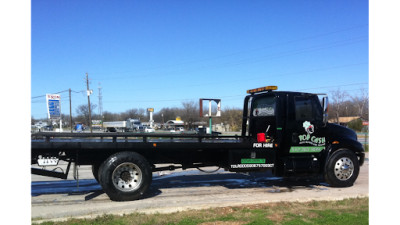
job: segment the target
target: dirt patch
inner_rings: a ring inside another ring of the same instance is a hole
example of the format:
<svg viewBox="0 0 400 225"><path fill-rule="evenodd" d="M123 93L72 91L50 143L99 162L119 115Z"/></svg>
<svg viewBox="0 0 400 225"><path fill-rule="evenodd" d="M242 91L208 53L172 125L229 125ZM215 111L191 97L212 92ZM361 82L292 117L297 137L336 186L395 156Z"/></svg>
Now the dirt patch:
<svg viewBox="0 0 400 225"><path fill-rule="evenodd" d="M241 221L215 221L213 222L209 222L201 223L198 225L242 225L247 223L249 222Z"/></svg>
<svg viewBox="0 0 400 225"><path fill-rule="evenodd" d="M267 218L272 221L275 222L282 222L284 218L284 216L285 215L281 214L275 213L277 214L268 215Z"/></svg>
<svg viewBox="0 0 400 225"><path fill-rule="evenodd" d="M215 214L221 215L225 216L223 215L227 215L233 213L235 210L231 207L225 207L221 208L216 208L215 211L216 211Z"/></svg>

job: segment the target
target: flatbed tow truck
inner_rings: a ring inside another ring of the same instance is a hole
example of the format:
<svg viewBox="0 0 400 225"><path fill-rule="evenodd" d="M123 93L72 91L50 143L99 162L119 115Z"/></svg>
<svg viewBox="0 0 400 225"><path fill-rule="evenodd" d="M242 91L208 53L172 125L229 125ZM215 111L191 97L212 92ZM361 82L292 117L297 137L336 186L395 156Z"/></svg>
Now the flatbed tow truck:
<svg viewBox="0 0 400 225"><path fill-rule="evenodd" d="M137 200L147 192L152 180L152 172L159 171L216 166L232 172L261 172L269 170L276 176L285 177L308 176L323 177L330 186L339 187L352 186L358 177L360 167L364 161L365 154L361 143L357 141L357 136L355 132L347 128L327 122L328 98L325 94L320 101L319 94L279 91L275 85L248 90L244 103L241 135L232 136L199 134L88 133L68 133L40 132L31 134L31 165L37 164L43 168L31 167L31 174L67 179L72 162L76 167L82 165L91 165L94 176L110 199L116 201L126 201ZM65 172L57 172L44 169L44 167L57 165L60 160L68 162ZM160 164L170 164L170 166L156 167Z"/></svg>

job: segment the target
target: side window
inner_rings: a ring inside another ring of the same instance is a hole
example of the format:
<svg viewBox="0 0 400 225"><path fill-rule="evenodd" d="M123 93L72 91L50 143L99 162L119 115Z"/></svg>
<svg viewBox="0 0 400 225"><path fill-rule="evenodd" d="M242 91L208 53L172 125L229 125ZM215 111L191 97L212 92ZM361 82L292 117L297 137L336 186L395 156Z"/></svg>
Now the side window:
<svg viewBox="0 0 400 225"><path fill-rule="evenodd" d="M263 116L275 116L276 107L276 103L274 95L269 97L256 98L253 103L253 105L252 116L256 117Z"/></svg>
<svg viewBox="0 0 400 225"><path fill-rule="evenodd" d="M299 121L303 121L307 120L309 121L318 120L322 120L322 113L319 109L318 105L317 105L314 97L310 97L298 96L299 97L295 97L295 106L296 120ZM319 100L318 103L319 105Z"/></svg>
<svg viewBox="0 0 400 225"><path fill-rule="evenodd" d="M258 96L253 99L252 103L251 120L249 128L250 134L255 137L259 133L266 133L269 137L274 137L276 133L276 116L277 112L276 103L276 98L273 94L269 96Z"/></svg>

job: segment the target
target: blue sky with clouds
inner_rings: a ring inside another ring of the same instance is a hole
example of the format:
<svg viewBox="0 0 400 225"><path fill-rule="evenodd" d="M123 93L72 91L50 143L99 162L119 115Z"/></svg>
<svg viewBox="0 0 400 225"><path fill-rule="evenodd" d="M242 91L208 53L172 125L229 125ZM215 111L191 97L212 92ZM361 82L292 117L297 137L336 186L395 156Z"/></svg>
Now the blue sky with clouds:
<svg viewBox="0 0 400 225"><path fill-rule="evenodd" d="M87 103L87 96L80 91L86 90L85 73L89 73L92 103L98 104L99 86L102 91L103 111L122 112L132 108L155 108L155 112L164 107L181 106L182 101L196 101L200 98L222 98L222 106L241 107L247 89L276 84L280 90L315 92L329 92L340 88L352 95L360 94L360 89L368 89L368 56L369 28L368 1L206 1L117 1L52 1L36 0L31 2L31 113L34 118L43 118L47 116L44 94L61 92L63 114L69 114L68 92L62 92L72 88L72 113L75 114L75 107Z"/></svg>

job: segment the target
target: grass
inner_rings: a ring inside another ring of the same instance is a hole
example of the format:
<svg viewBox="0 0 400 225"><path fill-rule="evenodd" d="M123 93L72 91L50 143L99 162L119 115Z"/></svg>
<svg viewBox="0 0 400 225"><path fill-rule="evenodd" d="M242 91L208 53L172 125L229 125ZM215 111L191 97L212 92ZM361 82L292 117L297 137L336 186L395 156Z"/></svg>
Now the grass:
<svg viewBox="0 0 400 225"><path fill-rule="evenodd" d="M339 224L343 225L348 224L368 224L369 210L369 198L354 198L338 201L313 201L304 203L294 202L267 203L265 204L248 205L233 207L228 207L200 210L194 210L165 214L149 214L135 213L123 216L109 215L100 216L93 219L70 219L64 222L45 222L40 224L47 225L60 224L64 225L105 224L117 225L128 224L132 224L151 225L155 224L182 225L195 225L199 224L204 225L239 225L246 224L257 225L280 224L284 225L301 224Z"/></svg>

